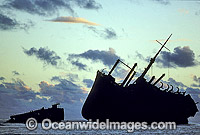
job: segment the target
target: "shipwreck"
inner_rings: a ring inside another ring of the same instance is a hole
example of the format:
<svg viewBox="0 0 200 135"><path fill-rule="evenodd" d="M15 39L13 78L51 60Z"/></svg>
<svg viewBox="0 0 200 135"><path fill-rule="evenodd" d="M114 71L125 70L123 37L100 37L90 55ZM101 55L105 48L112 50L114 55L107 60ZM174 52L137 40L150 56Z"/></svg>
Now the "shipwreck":
<svg viewBox="0 0 200 135"><path fill-rule="evenodd" d="M153 64L163 48L169 49L165 46L168 41L172 35L172 33L168 38L163 44L156 40L156 41L162 45L160 49L150 61L148 65L140 76L133 80L135 74L137 73L134 70L137 65L137 63L134 64L132 68L131 68L125 63L118 59L108 74L103 73L105 72L98 71L93 85L89 94L82 108L82 115L85 119L90 120L94 120L106 121L106 119L117 122L149 122L147 123L156 122L175 122L178 124L188 124L188 117L194 117L198 110L196 104L190 95L185 92L179 90L179 88L174 89L172 85L167 84L168 88L164 88L163 84L161 80L166 74L161 75L161 77L156 80L154 75L148 82L145 78L146 74ZM130 71L125 78L121 84L115 82L115 78L111 75L113 71L120 62L130 68ZM130 83L132 79L134 82ZM159 82L161 86L157 85Z"/></svg>
<svg viewBox="0 0 200 135"><path fill-rule="evenodd" d="M59 103L55 104L53 104L51 108L47 108L46 110L43 106L41 109L36 110L21 114L14 115L10 116L10 119L6 122L9 123L26 123L27 119L31 118L35 118L37 121L37 122L41 123L42 121L43 120L48 118L49 119L53 122L58 122L64 120L64 109L62 108L58 108Z"/></svg>

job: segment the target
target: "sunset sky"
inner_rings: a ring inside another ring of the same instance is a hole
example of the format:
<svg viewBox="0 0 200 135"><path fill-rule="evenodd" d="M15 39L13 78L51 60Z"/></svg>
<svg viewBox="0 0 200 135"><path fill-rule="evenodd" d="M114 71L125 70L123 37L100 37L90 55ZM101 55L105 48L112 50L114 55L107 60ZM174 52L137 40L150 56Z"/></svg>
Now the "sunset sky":
<svg viewBox="0 0 200 135"><path fill-rule="evenodd" d="M96 75L96 70L103 70L108 73L115 62L119 58L130 66L137 62L136 72L138 77L147 65L150 58L154 56L161 46L154 40L158 40L163 44L170 34L173 34L166 46L170 51L164 49L149 72L146 76L147 79L154 75L158 78L164 73L166 74L162 81L186 91L191 94L195 102L200 102L200 1L196 0L119 0L14 0L0 0L0 60L1 64L0 69L0 118L8 119L11 115L45 107L49 107L54 103L61 103L61 107L65 108L65 119L82 119L80 112L85 99L91 88ZM125 67L121 65L113 74L117 81L123 80L129 70ZM200 114L189 121L200 123ZM199 103L198 108L200 109Z"/></svg>

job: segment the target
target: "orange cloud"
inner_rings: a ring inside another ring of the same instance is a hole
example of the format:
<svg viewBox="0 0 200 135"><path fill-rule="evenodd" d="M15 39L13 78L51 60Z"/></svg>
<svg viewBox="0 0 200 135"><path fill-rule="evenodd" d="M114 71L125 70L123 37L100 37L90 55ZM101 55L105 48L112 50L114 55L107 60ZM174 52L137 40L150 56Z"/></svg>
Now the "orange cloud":
<svg viewBox="0 0 200 135"><path fill-rule="evenodd" d="M188 14L190 12L188 10L184 9L178 9L178 12L185 14Z"/></svg>
<svg viewBox="0 0 200 135"><path fill-rule="evenodd" d="M81 23L89 25L94 25L98 26L99 24L92 22L89 21L83 18L78 17L74 17L68 16L69 17L62 16L64 17L58 17L54 19L48 21L56 22L71 23Z"/></svg>

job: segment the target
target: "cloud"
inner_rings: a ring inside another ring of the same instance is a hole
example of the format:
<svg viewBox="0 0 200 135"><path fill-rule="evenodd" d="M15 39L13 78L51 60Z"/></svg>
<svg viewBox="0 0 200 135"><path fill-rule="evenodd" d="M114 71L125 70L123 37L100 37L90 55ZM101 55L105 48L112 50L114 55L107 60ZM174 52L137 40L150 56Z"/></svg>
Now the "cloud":
<svg viewBox="0 0 200 135"><path fill-rule="evenodd" d="M86 91L82 89L82 87L72 82L67 79L64 79L59 76L55 76L50 79L58 84L53 84L46 81L41 81L39 84L40 92L35 92L20 79L13 80L13 82L7 82L0 84L0 118L9 118L10 115L21 113L28 112L32 110L39 109L43 107L47 108L48 107L55 103L60 102L62 107L65 109L65 120L83 119L82 118L81 113L81 109L84 101L87 95ZM193 89L188 87L187 89L187 93L191 94L192 97L195 101L196 102L200 101L200 98L197 96L200 94L200 90L198 89ZM84 79L83 82L90 88L93 82L91 79ZM195 117L195 119L199 117L198 113ZM199 105L198 103L198 107L199 109Z"/></svg>
<svg viewBox="0 0 200 135"><path fill-rule="evenodd" d="M162 51L156 61L157 61L157 63L161 65L163 67L168 67L168 65L169 63L169 67L174 67L172 68L181 67L189 67L197 65L197 63L195 59L195 53L188 47L190 46L186 46L182 47L178 47L174 48L174 50L171 54L171 52Z"/></svg>
<svg viewBox="0 0 200 135"><path fill-rule="evenodd" d="M89 79L84 79L83 82L84 83L86 84L87 88L91 88L93 84L93 80Z"/></svg>
<svg viewBox="0 0 200 135"><path fill-rule="evenodd" d="M86 69L87 65L83 64L77 60L75 61L71 61L71 64L77 66L79 70L88 70Z"/></svg>
<svg viewBox="0 0 200 135"><path fill-rule="evenodd" d="M178 12L184 14L185 15L189 13L190 12L186 9L178 9Z"/></svg>
<svg viewBox="0 0 200 135"><path fill-rule="evenodd" d="M54 19L48 21L56 22L71 23L81 23L89 25L100 25L93 22L91 22L83 18L77 17L73 17L69 16L67 17L58 17Z"/></svg>
<svg viewBox="0 0 200 135"><path fill-rule="evenodd" d="M136 54L135 58L136 57L137 57L142 60L145 60L144 56L140 53L137 51L135 52Z"/></svg>
<svg viewBox="0 0 200 135"><path fill-rule="evenodd" d="M46 81L41 81L39 85L40 89L40 93L44 96L49 96L51 97L50 100L51 101L63 103L67 102L68 103L80 102L80 100L84 100L86 96L86 91L82 90L81 87L66 79L63 79L57 76L54 76L51 80L51 81L55 81L59 83L57 84L51 84Z"/></svg>
<svg viewBox="0 0 200 135"><path fill-rule="evenodd" d="M199 16L200 14L200 10L198 11L197 12L196 10L195 15Z"/></svg>
<svg viewBox="0 0 200 135"><path fill-rule="evenodd" d="M0 85L0 118L6 118L8 119L10 115L18 114L19 113L28 112L34 109L40 109L37 107L42 107L42 105L45 105L45 107L48 103L47 99L41 98L37 98L37 95L40 93L35 92L27 85L20 79L13 79L12 82L4 82L1 84Z"/></svg>
<svg viewBox="0 0 200 135"><path fill-rule="evenodd" d="M39 109L42 107L50 107L52 104L60 102L62 107L65 109L65 119L81 119L81 108L85 99L87 95L87 91L83 90L81 86L77 85L70 81L66 79L63 79L58 76L54 76L51 80L57 82L57 84L52 84L46 81L41 81L39 84L40 91L39 92L35 92L27 85L20 79L15 80L14 78L12 82L3 82L0 85L0 118L9 118L10 115L21 113L28 112L32 110Z"/></svg>
<svg viewBox="0 0 200 135"><path fill-rule="evenodd" d="M0 81L4 81L6 79L4 77L0 77Z"/></svg>
<svg viewBox="0 0 200 135"><path fill-rule="evenodd" d="M32 89L24 83L21 79L16 79L18 80L13 79L13 83L4 82L3 85L4 83L5 88L11 89L19 91L29 91Z"/></svg>
<svg viewBox="0 0 200 135"><path fill-rule="evenodd" d="M16 71L12 71L13 75L20 75L20 73Z"/></svg>
<svg viewBox="0 0 200 135"><path fill-rule="evenodd" d="M197 77L195 74L193 77L193 81L196 82L191 85L191 86L196 87L200 87L200 77ZM196 83L197 83L197 84L196 85Z"/></svg>
<svg viewBox="0 0 200 135"><path fill-rule="evenodd" d="M20 29L27 30L35 25L34 24L33 22L29 20L25 22L21 22L15 19L18 17L16 17L14 18L7 15L1 14L4 12L10 13L14 15L16 14L16 11L20 11L26 13L28 13L32 15L49 16L56 14L59 15L59 11L62 9L66 10L70 14L74 16L76 14L73 8L75 7L73 6L77 6L84 9L90 9L97 10L103 7L98 3L93 0L72 0L74 1L66 0L11 0L9 1L4 1L2 5L0 5L1 9L0 14L0 30L7 30ZM86 22L88 21L82 18L79 18L79 22L80 20L83 22L91 25L95 25L97 24L90 22Z"/></svg>
<svg viewBox="0 0 200 135"><path fill-rule="evenodd" d="M35 56L46 64L51 64L49 65L57 66L60 59L61 59L60 56L58 56L54 51L50 51L48 48L44 48L40 47L37 51L37 49L33 47L32 48L28 50L24 48L23 49L24 53L28 55L29 56Z"/></svg>
<svg viewBox="0 0 200 135"><path fill-rule="evenodd" d="M192 94L200 95L200 89L196 88L195 89L193 88L187 87L187 90L186 88L187 93ZM200 99L198 99L199 100L200 102Z"/></svg>
<svg viewBox="0 0 200 135"><path fill-rule="evenodd" d="M97 28L91 26L87 27L87 28L95 33L99 36L105 39L116 39L117 37L117 35L115 31L111 28L106 28L103 30L98 30Z"/></svg>
<svg viewBox="0 0 200 135"><path fill-rule="evenodd" d="M78 75L78 74L67 73L65 76L66 76L69 81L75 82L79 80Z"/></svg>
<svg viewBox="0 0 200 135"><path fill-rule="evenodd" d="M104 51L103 49L103 51L95 50L89 50L83 53L79 54L69 54L68 59L69 60L71 61L72 60L75 58L81 58L93 60L93 61L98 62L100 61L101 62L105 65L108 66L112 66L118 58L119 59L121 58L117 55L116 54L115 50L113 48L109 48L109 50L108 51Z"/></svg>
<svg viewBox="0 0 200 135"><path fill-rule="evenodd" d="M198 83L200 83L200 77L198 77L195 75L194 74L193 79L194 81Z"/></svg>
<svg viewBox="0 0 200 135"><path fill-rule="evenodd" d="M3 6L8 8L11 9L17 10L25 12L32 14L35 14L45 16L49 16L59 12L60 8L61 9L67 10L70 14L74 14L73 5L79 6L80 8L89 9L94 9L96 10L102 8L102 6L98 3L97 3L93 0L76 0L72 1L66 0L33 0L35 1L29 0L14 0L6 2Z"/></svg>
<svg viewBox="0 0 200 135"><path fill-rule="evenodd" d="M76 2L79 6L79 7L87 9L97 9L95 10L102 8L102 5L98 3L97 3L93 0L75 0Z"/></svg>
<svg viewBox="0 0 200 135"><path fill-rule="evenodd" d="M67 10L71 13L74 13L73 9L72 9L70 4L69 6L69 2L65 2L64 0L33 0L35 1L29 0L12 0L14 1L10 1L5 4L4 7L21 11L26 12L31 14L35 14L44 16L51 15L58 12L58 9L62 8Z"/></svg>
<svg viewBox="0 0 200 135"><path fill-rule="evenodd" d="M170 83L177 87L188 87L181 82L178 82L172 78L169 78L168 81Z"/></svg>
<svg viewBox="0 0 200 135"><path fill-rule="evenodd" d="M106 28L104 32L106 33L105 36L106 39L113 39L117 38L117 35L115 31L111 28Z"/></svg>
<svg viewBox="0 0 200 135"><path fill-rule="evenodd" d="M33 22L29 20L28 22L24 23L18 22L17 20L10 17L1 13L0 14L0 30L10 30L17 29L21 29L25 30L25 31L29 29L29 28L34 26L34 23Z"/></svg>
<svg viewBox="0 0 200 135"><path fill-rule="evenodd" d="M123 65L123 69L120 65L116 67L112 74L115 78L116 76L116 81L119 81L117 82L122 83L122 81L123 81L130 70L125 68L124 67Z"/></svg>
<svg viewBox="0 0 200 135"><path fill-rule="evenodd" d="M200 87L200 84L191 84L192 87Z"/></svg>
<svg viewBox="0 0 200 135"><path fill-rule="evenodd" d="M15 19L9 18L9 17L2 14L0 14L0 28L1 30L5 30L16 29L17 28L19 24L18 23Z"/></svg>
<svg viewBox="0 0 200 135"><path fill-rule="evenodd" d="M157 2L161 4L166 5L170 4L169 0L151 0Z"/></svg>

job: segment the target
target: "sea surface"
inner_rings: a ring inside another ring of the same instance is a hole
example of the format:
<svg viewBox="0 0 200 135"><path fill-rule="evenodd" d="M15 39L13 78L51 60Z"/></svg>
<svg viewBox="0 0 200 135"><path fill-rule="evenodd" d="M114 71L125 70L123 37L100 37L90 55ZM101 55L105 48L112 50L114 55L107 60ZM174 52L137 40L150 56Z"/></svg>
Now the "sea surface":
<svg viewBox="0 0 200 135"><path fill-rule="evenodd" d="M146 135L186 135L200 135L200 124L196 124L178 125L176 130L154 130L150 129L144 130L134 130L134 132L130 133L127 132L127 130L65 130L67 129L61 130L44 130L41 128L41 124L38 125L37 129L31 131L26 128L25 124L21 124L17 123L16 124L10 123L4 123L4 120L0 120L0 134L70 134L68 135L75 134L79 135L88 134L90 135L99 134L111 135L109 134L117 135L115 134L123 135L127 134Z"/></svg>

